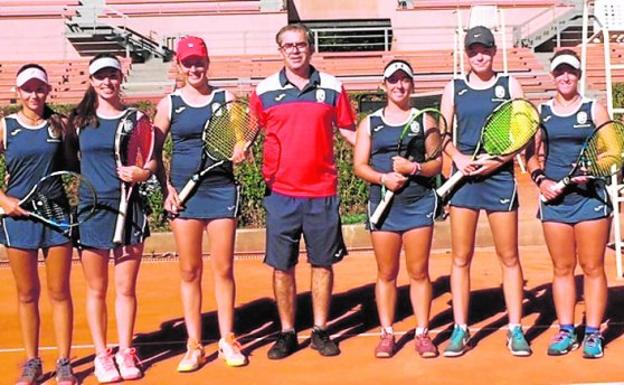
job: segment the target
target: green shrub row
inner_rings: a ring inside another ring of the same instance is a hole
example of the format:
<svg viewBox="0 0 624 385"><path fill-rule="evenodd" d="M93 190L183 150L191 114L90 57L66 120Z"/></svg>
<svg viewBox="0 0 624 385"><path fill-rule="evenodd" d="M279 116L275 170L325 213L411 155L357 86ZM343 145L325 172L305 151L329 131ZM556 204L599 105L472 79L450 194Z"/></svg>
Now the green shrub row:
<svg viewBox="0 0 624 385"><path fill-rule="evenodd" d="M342 202L341 211L344 224L361 223L365 220L367 194L367 185L353 175L352 168L352 147L336 134L337 138L335 145L335 155L338 168L340 197ZM265 190L265 186L260 172L262 157L262 137L253 149L253 159L237 167L236 172L237 179L241 186L242 198L241 214L239 220L239 227L264 227L265 217L262 202ZM151 208L151 223L154 231L164 231L169 228L164 218L162 204L162 194L152 183L151 188L147 188L146 196ZM624 85L616 85L614 89L614 102L616 106L624 106ZM151 115L154 113L154 106L149 103L139 103L137 107ZM53 105L54 110L63 113L68 114L73 106L69 105ZM18 107L14 106L0 107L0 113L6 114L16 111ZM166 165L171 153L171 141L165 145L164 154ZM5 168L0 166L0 182L5 180L1 170ZM354 101L361 95L352 95ZM364 115L360 114L360 118Z"/></svg>
<svg viewBox="0 0 624 385"><path fill-rule="evenodd" d="M262 137L258 142L254 147L252 160L244 163L236 168L236 178L241 186L241 213L239 217L239 227L264 227L265 217L262 202L265 191L265 186L261 175L262 147ZM336 140L335 148L340 180L340 192L342 204L343 223L363 222L364 218L367 192L365 184L352 174L352 149L345 141L340 138ZM162 200L163 196L154 178L143 189L151 210L150 219L152 231L168 231L168 225L163 211ZM60 104L50 106L56 111L68 115L74 105ZM18 110L19 106L11 105L0 107L0 116L5 116ZM152 116L154 112L154 106L149 103L140 103L136 107ZM171 152L171 143L170 138L164 148L164 162L168 165ZM0 184L3 184L5 168L3 156L0 162Z"/></svg>

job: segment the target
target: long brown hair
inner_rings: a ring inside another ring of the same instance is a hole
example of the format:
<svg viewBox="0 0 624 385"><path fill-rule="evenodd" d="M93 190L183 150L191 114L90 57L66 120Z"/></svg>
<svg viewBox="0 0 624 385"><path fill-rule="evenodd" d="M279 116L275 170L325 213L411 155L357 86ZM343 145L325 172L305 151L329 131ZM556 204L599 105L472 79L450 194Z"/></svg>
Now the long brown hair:
<svg viewBox="0 0 624 385"><path fill-rule="evenodd" d="M75 130L90 125L97 128L98 123L96 111L98 106L98 97L93 87L90 84L82 99L70 115L70 126ZM102 53L97 55L89 61L89 66L95 61L101 58L112 58L119 61L117 57L108 53Z"/></svg>

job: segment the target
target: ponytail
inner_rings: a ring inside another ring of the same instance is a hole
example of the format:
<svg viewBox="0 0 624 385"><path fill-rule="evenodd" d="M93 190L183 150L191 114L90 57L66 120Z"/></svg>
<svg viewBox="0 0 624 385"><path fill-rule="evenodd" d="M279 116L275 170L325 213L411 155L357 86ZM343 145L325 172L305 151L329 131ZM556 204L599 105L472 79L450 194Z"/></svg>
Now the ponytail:
<svg viewBox="0 0 624 385"><path fill-rule="evenodd" d="M90 125L97 127L98 123L96 112L98 100L97 95L92 86L89 86L80 102L72 112L70 116L70 124L75 130Z"/></svg>

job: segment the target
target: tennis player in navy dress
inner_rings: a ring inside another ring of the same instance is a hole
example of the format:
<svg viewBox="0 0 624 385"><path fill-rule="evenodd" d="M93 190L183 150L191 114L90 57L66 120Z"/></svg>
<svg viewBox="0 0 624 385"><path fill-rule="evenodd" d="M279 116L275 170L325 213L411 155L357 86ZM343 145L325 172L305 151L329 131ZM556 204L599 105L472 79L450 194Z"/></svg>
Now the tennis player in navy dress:
<svg viewBox="0 0 624 385"><path fill-rule="evenodd" d="M160 179L166 193L164 208L175 217L171 222L179 256L181 279L181 299L183 304L185 324L188 336L187 351L177 367L178 372L193 371L201 367L206 359L202 345L201 284L203 270L202 241L204 231L208 234L210 245L210 258L215 284L215 293L221 338L218 343L219 354L229 366L243 366L248 362L234 334L235 282L233 272L233 257L237 215L239 207L239 191L234 179L232 162L228 162L211 170L198 184L184 204L180 202L178 194L202 163L202 132L205 124L220 106L234 98L232 94L224 90L212 87L208 82L207 75L209 64L208 52L204 41L198 37L188 36L181 39L178 44L177 55L178 68L185 80L185 85L160 101L155 119L158 135L158 142L156 154L160 155L165 138L170 131L173 144L171 165L167 179L164 168L160 167ZM237 154L236 162L240 162L245 154ZM208 167L212 161L208 158L203 168Z"/></svg>
<svg viewBox="0 0 624 385"><path fill-rule="evenodd" d="M410 130L404 144L411 140L418 140L415 153L409 155L415 159L421 159L422 162L410 161L397 155L396 147L404 127L419 111L410 107L410 97L414 88L412 67L402 60L394 60L385 67L383 84L387 97L387 105L363 119L358 128L354 157L354 173L370 184L369 213L373 213L383 196L382 186L396 192L386 213L376 225L369 223L377 264L376 298L381 327L381 338L375 350L376 358L390 358L397 350L393 329L397 293L396 282L400 265L400 250L404 246L408 273L410 278L410 297L416 318L415 349L422 357L435 357L439 353L427 333L432 295L432 288L428 272L428 262L433 230L433 224L437 203L431 179L440 172L442 164L441 157L423 163L428 146L430 152L436 151L428 137L438 128L435 118L426 114L421 115L410 124Z"/></svg>
<svg viewBox="0 0 624 385"><path fill-rule="evenodd" d="M492 69L496 50L495 40L490 30L481 25L468 30L465 39L465 49L471 69L464 77L452 80L445 88L442 96L441 109L447 121L455 123L455 139L445 147L446 154L452 159L454 168L467 176L451 195L450 202L450 211L452 242L451 288L453 312L455 324L451 338L444 352L445 357L461 356L468 349L469 332L467 327L470 295L470 267L474 254L476 228L481 209L486 211L502 273L503 290L509 321L507 345L513 355L526 356L531 354L531 349L523 334L521 325L523 292L523 278L518 249L518 203L516 183L514 177L512 155L499 160L472 160L472 155L480 137L481 129L490 113L499 105L507 100L523 96L520 84L512 77L499 74Z"/></svg>
<svg viewBox="0 0 624 385"><path fill-rule="evenodd" d="M45 260L48 292L51 304L58 355L56 366L56 379L58 384L71 385L77 383L72 371L69 358L73 323L73 309L70 288L70 275L72 248L70 240L65 234L33 218L29 218L27 212L19 206L20 199L26 196L41 178L63 167L62 145L66 120L51 110L45 103L51 89L46 71L38 64L27 64L18 71L16 79L16 95L22 107L19 111L0 120L0 150L4 155L8 178L3 175L6 186L0 193L0 205L5 213L0 222L0 242L5 245L9 263L15 279L22 336L27 360L17 384L27 385L34 384L42 375L42 362L38 355L40 322L39 307L40 284L37 267L39 249L43 252Z"/></svg>
<svg viewBox="0 0 624 385"><path fill-rule="evenodd" d="M600 329L603 319L607 302L607 281L604 268L604 256L610 228L612 207L606 191L604 180L588 180L584 177L575 178L575 183L563 189L555 188L556 183L569 173L587 138L603 123L609 120L606 108L594 100L582 97L578 91L578 83L581 76L581 63L576 53L568 48L557 52L551 62L551 74L558 92L554 98L540 106L543 130L536 138L528 164L533 179L546 201L540 200L539 218L541 219L545 238L553 264L553 296L559 328L548 348L548 355L564 355L577 348L579 344L575 330L576 283L574 274L578 262L583 272L583 287L586 321L583 344L583 356L587 358L598 358L603 356L603 340Z"/></svg>
<svg viewBox="0 0 624 385"><path fill-rule="evenodd" d="M120 61L112 55L100 54L91 60L88 68L90 85L83 98L70 117L70 132L72 153L79 154L81 172L94 186L97 194L98 206L94 215L79 226L80 238L80 256L87 284L87 319L95 348L94 373L100 383L137 379L142 376L136 351L132 346L137 305L136 292L136 283L142 255L144 239L150 234L144 206L136 188L131 196L125 223L125 237L119 246L112 241L118 214L122 181L137 183L146 181L156 169L156 162L150 159L142 169L136 166L117 167L114 155L115 134L120 125L128 121L135 123L148 117L125 106L121 100L122 67ZM107 309L105 299L108 286L108 265L111 258L114 264L115 306L119 345L119 351L114 355L107 345Z"/></svg>

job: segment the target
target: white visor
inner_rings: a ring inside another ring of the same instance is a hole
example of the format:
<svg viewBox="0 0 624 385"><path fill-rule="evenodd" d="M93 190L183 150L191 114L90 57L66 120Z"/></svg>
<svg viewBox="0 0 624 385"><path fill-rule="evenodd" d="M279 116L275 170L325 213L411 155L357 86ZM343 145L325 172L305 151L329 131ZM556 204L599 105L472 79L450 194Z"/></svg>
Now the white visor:
<svg viewBox="0 0 624 385"><path fill-rule="evenodd" d="M385 69L383 75L384 79L386 79L393 75L393 74L399 70L403 71L404 72L411 78L413 78L413 74L409 67L404 63L400 62L396 62L394 63L393 63Z"/></svg>
<svg viewBox="0 0 624 385"><path fill-rule="evenodd" d="M581 64L579 60L575 57L571 55L565 54L564 55L558 56L553 60L550 66L550 71L552 72L559 66L563 64L567 64L572 67L578 70L580 70L581 66Z"/></svg>
<svg viewBox="0 0 624 385"><path fill-rule="evenodd" d="M96 60L89 65L89 74L92 75L102 69L107 68L114 68L121 71L121 67L120 63L117 59L109 57L103 57Z"/></svg>
<svg viewBox="0 0 624 385"><path fill-rule="evenodd" d="M30 67L20 73L19 74L16 79L16 86L21 87L27 82L32 79L37 79L49 85L47 76L45 72L38 68L34 67Z"/></svg>

